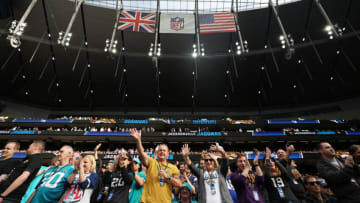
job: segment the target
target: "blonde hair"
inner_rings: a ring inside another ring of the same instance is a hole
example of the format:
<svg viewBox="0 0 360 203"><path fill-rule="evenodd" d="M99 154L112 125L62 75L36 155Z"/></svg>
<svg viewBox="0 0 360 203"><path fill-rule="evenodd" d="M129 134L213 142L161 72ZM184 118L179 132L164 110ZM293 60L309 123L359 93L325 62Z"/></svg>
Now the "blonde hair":
<svg viewBox="0 0 360 203"><path fill-rule="evenodd" d="M95 173L96 171L96 164L95 157L92 155L87 155L82 159L88 158L91 164L91 167L89 171L91 173Z"/></svg>
<svg viewBox="0 0 360 203"><path fill-rule="evenodd" d="M204 158L208 156L212 159L214 160L214 165L215 163L214 169L218 169L219 168L219 164L217 160L216 156L214 156L214 155L210 153L206 153L204 157Z"/></svg>

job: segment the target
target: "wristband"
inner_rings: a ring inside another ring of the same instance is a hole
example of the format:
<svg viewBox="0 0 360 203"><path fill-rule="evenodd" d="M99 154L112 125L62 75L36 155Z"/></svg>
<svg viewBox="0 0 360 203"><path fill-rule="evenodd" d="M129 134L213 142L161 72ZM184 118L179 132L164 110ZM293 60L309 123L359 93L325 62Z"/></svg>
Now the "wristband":
<svg viewBox="0 0 360 203"><path fill-rule="evenodd" d="M260 164L255 164L254 167L258 167L259 165Z"/></svg>
<svg viewBox="0 0 360 203"><path fill-rule="evenodd" d="M4 198L2 199L6 198L2 195L0 195L0 198Z"/></svg>
<svg viewBox="0 0 360 203"><path fill-rule="evenodd" d="M171 176L169 174L167 180L170 181L171 181Z"/></svg>

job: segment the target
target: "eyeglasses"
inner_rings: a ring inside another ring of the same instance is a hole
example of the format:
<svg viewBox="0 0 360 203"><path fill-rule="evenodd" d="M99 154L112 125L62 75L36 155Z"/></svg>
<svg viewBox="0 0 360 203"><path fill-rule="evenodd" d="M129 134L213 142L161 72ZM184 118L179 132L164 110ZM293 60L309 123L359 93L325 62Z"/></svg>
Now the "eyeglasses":
<svg viewBox="0 0 360 203"><path fill-rule="evenodd" d="M319 181L316 181L312 182L307 182L307 184L309 184L313 186L316 185L314 184L320 185L321 182Z"/></svg>
<svg viewBox="0 0 360 203"><path fill-rule="evenodd" d="M212 159L204 159L205 162L209 162L210 161L211 162L215 160Z"/></svg>

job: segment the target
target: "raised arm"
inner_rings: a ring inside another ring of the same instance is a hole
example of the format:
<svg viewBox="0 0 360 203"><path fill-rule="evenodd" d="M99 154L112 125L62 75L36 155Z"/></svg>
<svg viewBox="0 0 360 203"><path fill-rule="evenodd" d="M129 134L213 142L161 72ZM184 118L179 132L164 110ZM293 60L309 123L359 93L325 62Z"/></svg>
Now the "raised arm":
<svg viewBox="0 0 360 203"><path fill-rule="evenodd" d="M220 171L224 177L226 177L228 170L228 164L229 166L228 162L229 162L227 158L226 152L225 152L224 148L217 143L215 144L217 145L211 145L210 147L210 151L215 151L221 153L222 157L220 168Z"/></svg>
<svg viewBox="0 0 360 203"><path fill-rule="evenodd" d="M266 153L265 162L265 166L264 173L265 177L269 177L271 176L270 171L270 165L271 151L267 146L266 148Z"/></svg>
<svg viewBox="0 0 360 203"><path fill-rule="evenodd" d="M286 146L286 155L285 160L289 163L290 163L289 160L290 155L295 151L294 145L288 145L290 146Z"/></svg>
<svg viewBox="0 0 360 203"><path fill-rule="evenodd" d="M148 157L144 150L141 140L141 129L140 131L136 131L138 130L134 128L129 130L131 135L136 141L137 150L139 154L140 159L142 163L145 167L148 167Z"/></svg>
<svg viewBox="0 0 360 203"><path fill-rule="evenodd" d="M192 172L193 172L196 177L199 177L200 173L200 169L196 167L192 163L189 156L190 152L190 148L189 148L188 144L184 144L182 148L181 154L182 153L185 164L187 164Z"/></svg>
<svg viewBox="0 0 360 203"><path fill-rule="evenodd" d="M259 165L259 160L260 152L258 151L256 156L254 160L253 161L256 172L257 175L259 176L263 176L263 173Z"/></svg>
<svg viewBox="0 0 360 203"><path fill-rule="evenodd" d="M98 151L102 144L100 142L95 148L94 150L94 154L95 160L98 160Z"/></svg>

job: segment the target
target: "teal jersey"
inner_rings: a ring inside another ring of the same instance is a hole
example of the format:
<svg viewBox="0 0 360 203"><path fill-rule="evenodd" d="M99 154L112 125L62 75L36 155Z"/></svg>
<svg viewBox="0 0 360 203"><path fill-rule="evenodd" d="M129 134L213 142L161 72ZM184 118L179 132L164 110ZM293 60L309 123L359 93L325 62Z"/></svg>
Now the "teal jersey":
<svg viewBox="0 0 360 203"><path fill-rule="evenodd" d="M68 164L64 166L56 166L51 168L45 173L40 185L31 201L31 203L51 203L58 202L65 190L67 178L71 175L74 169L72 165Z"/></svg>
<svg viewBox="0 0 360 203"><path fill-rule="evenodd" d="M34 178L30 184L27 190L26 191L25 195L22 198L21 203L25 203L35 190L36 187L39 183L44 175L44 173ZM46 166L40 166L42 167L38 170L41 171L47 168Z"/></svg>
<svg viewBox="0 0 360 203"><path fill-rule="evenodd" d="M132 181L131 188L129 194L129 202L132 203L139 203L142 193L144 184L143 186L139 186L136 182L134 177L134 173L132 173L132 172L128 174L132 177L133 183ZM144 182L145 184L146 175L142 172L138 172L138 175L142 178L144 178Z"/></svg>

